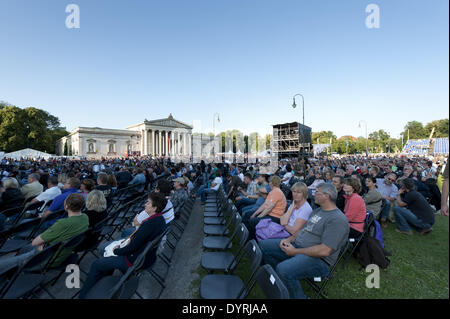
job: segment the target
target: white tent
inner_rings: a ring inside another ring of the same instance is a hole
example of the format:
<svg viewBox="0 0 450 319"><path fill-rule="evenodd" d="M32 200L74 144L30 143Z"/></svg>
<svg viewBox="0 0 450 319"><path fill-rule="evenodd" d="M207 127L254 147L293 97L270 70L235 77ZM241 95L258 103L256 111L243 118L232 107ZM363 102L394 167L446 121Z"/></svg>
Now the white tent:
<svg viewBox="0 0 450 319"><path fill-rule="evenodd" d="M271 153L270 149L263 151L258 154L258 156L266 156L271 154Z"/></svg>
<svg viewBox="0 0 450 319"><path fill-rule="evenodd" d="M27 148L28 149L25 149L5 154L1 157L6 158L12 158L16 159L25 158L34 158L32 159L42 158L47 159L51 157L55 157L55 155L53 155L35 150Z"/></svg>

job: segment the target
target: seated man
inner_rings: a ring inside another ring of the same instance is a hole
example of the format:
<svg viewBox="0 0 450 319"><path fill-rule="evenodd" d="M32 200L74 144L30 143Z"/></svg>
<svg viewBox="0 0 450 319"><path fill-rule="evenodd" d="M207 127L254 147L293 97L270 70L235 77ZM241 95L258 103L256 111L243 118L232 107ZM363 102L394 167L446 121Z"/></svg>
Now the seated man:
<svg viewBox="0 0 450 319"><path fill-rule="evenodd" d="M346 243L348 239L349 229L349 225L346 217L336 206L337 190L333 185L324 183L317 188L315 199L316 204L321 207L312 212L305 226L297 236L292 236L285 239L269 239L261 241L259 244L263 253L264 261L272 266L277 272L289 291L290 298L301 299L306 298L299 281L300 279L326 276L330 270L330 266L336 262L340 250Z"/></svg>
<svg viewBox="0 0 450 319"><path fill-rule="evenodd" d="M264 186L260 186L258 189L258 198L254 205L247 206L242 209L242 213L241 215L245 220L249 220L250 216L258 210L264 203L268 195L269 191L268 192L268 187Z"/></svg>
<svg viewBox="0 0 450 319"><path fill-rule="evenodd" d="M137 185L142 185L138 187L137 187L136 191L139 193L145 192L144 191L144 190L146 179L142 169L140 168L135 168L135 175L133 179L128 183L128 186Z"/></svg>
<svg viewBox="0 0 450 319"><path fill-rule="evenodd" d="M435 222L434 211L422 194L416 191L413 180L409 178L402 181L402 186L398 193L397 201L398 207L393 207L397 225L396 231L405 234L412 235L411 227L415 228L421 235L426 235L432 231L432 226Z"/></svg>
<svg viewBox="0 0 450 319"><path fill-rule="evenodd" d="M398 191L398 187L394 184L397 177L395 173L391 173L386 175L384 179L377 178L377 187L383 198L384 202L384 207L382 208L381 215L380 223L383 228L387 227L387 221L390 217L389 215L392 203L394 202L397 197Z"/></svg>
<svg viewBox="0 0 450 319"><path fill-rule="evenodd" d="M64 202L69 195L73 193L77 193L79 192L79 188L81 183L79 179L74 177L70 177L66 182L62 190L62 193L54 198L51 205L50 206L47 211L43 213L40 217L45 217L51 213L63 210L64 208Z"/></svg>
<svg viewBox="0 0 450 319"><path fill-rule="evenodd" d="M286 197L280 189L281 182L281 178L275 175L270 177L269 181L269 185L271 190L267 198L264 203L256 212L252 214L248 220L243 220L247 227L249 231L249 238L254 240L256 233L256 226L261 219L269 218L276 223L280 223L280 217L284 214L286 207Z"/></svg>
<svg viewBox="0 0 450 319"><path fill-rule="evenodd" d="M256 182L252 181L251 174L247 172L244 176L244 183L246 187L247 185L247 189L245 191L242 187L238 187L238 191L240 191L240 195L236 197L236 200L235 205L236 207L240 212L242 207L251 205L255 204L258 198L257 191L257 187Z"/></svg>
<svg viewBox="0 0 450 319"><path fill-rule="evenodd" d="M108 175L102 172L98 174L97 179L97 185L95 188L103 193L107 201L107 206L109 207L111 206L112 196L112 187L108 185Z"/></svg>
<svg viewBox="0 0 450 319"><path fill-rule="evenodd" d="M31 244L22 248L19 255L0 259L0 272L14 265L19 265L31 258L35 254L43 249L44 244L52 244L66 241L80 234L88 229L89 225L89 220L87 215L81 212L85 202L84 197L80 194L71 194L64 200L64 207L68 214L68 218L60 219L52 226L33 240ZM70 255L71 251L64 251L54 262L53 266L57 266L60 264Z"/></svg>
<svg viewBox="0 0 450 319"><path fill-rule="evenodd" d="M48 189L39 195L31 201L32 204L37 202L42 201L45 203L49 202L49 201L54 199L56 197L61 194L61 191L58 186L58 177L56 176L51 176L50 178L49 176L47 183Z"/></svg>
<svg viewBox="0 0 450 319"><path fill-rule="evenodd" d="M28 182L26 185L22 186L21 190L24 197L25 201L30 198L38 195L42 193L43 191L43 187L44 186L39 183L40 175L36 173L33 173L28 176Z"/></svg>
<svg viewBox="0 0 450 319"><path fill-rule="evenodd" d="M243 184L242 180L241 179L238 175L228 175L226 178L229 184L228 183L229 190L227 194L227 198L235 199L235 198L239 192L239 188L242 188Z"/></svg>
<svg viewBox="0 0 450 319"><path fill-rule="evenodd" d="M204 184L198 189L197 196L202 198L201 199L201 204L204 205L206 201L206 193L216 192L219 188L223 181L222 180L222 175L220 169L215 172L216 177L215 178L212 182L210 188L205 188Z"/></svg>
<svg viewBox="0 0 450 319"><path fill-rule="evenodd" d="M188 197L186 190L184 188L185 179L181 177L180 177L173 180L174 184L174 191L172 195L171 196L171 201L173 205L175 212L179 214L180 210L183 206L186 201L187 201Z"/></svg>

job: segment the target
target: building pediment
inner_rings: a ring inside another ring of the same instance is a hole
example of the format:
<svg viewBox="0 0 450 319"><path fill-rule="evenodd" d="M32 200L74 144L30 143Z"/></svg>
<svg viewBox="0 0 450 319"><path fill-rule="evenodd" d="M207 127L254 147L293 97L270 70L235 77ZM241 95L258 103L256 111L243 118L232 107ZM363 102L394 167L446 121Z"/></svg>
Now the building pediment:
<svg viewBox="0 0 450 319"><path fill-rule="evenodd" d="M175 119L170 115L169 116L169 117L165 119L151 120L150 121L146 120L144 123L147 125L152 125L166 127L180 128L189 129L193 129L193 127L187 124Z"/></svg>

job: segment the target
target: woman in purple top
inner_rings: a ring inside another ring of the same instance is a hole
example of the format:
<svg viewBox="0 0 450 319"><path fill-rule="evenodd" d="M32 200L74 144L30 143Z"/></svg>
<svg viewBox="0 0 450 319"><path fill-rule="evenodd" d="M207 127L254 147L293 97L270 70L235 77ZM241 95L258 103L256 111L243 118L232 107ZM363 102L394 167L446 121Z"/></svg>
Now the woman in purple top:
<svg viewBox="0 0 450 319"><path fill-rule="evenodd" d="M312 211L312 209L307 201L308 193L308 187L303 182L299 182L294 184L291 189L293 197L293 202L287 211L280 219L280 224L292 235L296 235L302 230L306 223Z"/></svg>

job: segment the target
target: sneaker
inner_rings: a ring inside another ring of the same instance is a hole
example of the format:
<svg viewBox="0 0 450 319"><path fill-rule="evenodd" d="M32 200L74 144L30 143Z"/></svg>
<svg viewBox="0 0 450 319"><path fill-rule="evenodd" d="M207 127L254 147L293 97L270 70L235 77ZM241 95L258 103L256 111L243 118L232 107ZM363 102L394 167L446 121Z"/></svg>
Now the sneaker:
<svg viewBox="0 0 450 319"><path fill-rule="evenodd" d="M386 220L382 220L380 221L381 227L386 228L387 228L388 225Z"/></svg>
<svg viewBox="0 0 450 319"><path fill-rule="evenodd" d="M430 234L428 233L432 232L433 229L431 228L427 229L423 229L419 234L424 236L425 235Z"/></svg>
<svg viewBox="0 0 450 319"><path fill-rule="evenodd" d="M408 235L411 235L409 236L413 235L412 231L411 230L407 231L403 231L398 229L399 228L395 228L395 230L396 232Z"/></svg>

